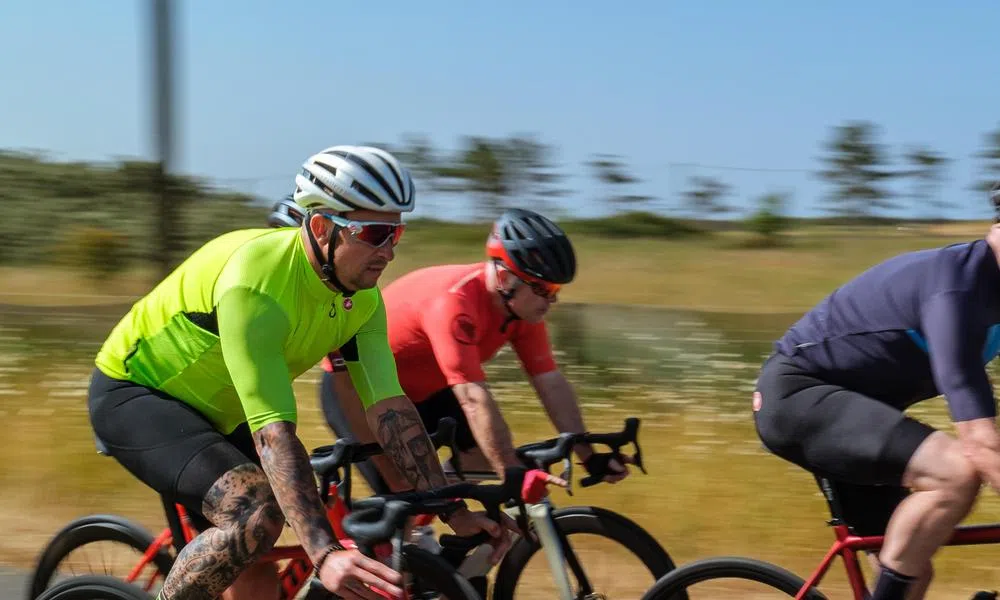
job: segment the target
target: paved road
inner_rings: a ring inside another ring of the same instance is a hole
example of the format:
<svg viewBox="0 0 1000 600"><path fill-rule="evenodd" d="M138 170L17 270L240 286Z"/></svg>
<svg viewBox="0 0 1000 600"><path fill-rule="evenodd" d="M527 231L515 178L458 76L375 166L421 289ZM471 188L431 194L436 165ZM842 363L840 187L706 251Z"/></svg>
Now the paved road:
<svg viewBox="0 0 1000 600"><path fill-rule="evenodd" d="M20 600L24 598L25 592L25 582L26 572L6 567L0 567L0 597L4 600Z"/></svg>

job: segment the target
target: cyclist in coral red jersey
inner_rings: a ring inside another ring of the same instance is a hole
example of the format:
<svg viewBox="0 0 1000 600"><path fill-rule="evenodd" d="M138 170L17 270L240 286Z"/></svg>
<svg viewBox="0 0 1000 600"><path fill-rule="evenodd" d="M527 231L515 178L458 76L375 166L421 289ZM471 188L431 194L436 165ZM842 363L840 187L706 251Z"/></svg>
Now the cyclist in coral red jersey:
<svg viewBox="0 0 1000 600"><path fill-rule="evenodd" d="M555 427L561 432L583 432L585 427L573 388L555 364L544 319L562 286L572 281L576 270L575 253L565 233L548 218L528 210L514 209L506 211L495 223L486 245L488 261L471 264L434 266L416 270L394 281L382 291L387 313L389 338L402 388L415 404L428 431L433 431L440 417L453 416L458 424L456 443L463 452L462 468L468 471L491 470L502 476L504 466L517 464L511 433L486 382L483 366L509 341ZM356 409L350 382L342 363L353 360L348 347L324 360L325 377L320 390L325 417L338 436L367 441L373 434L365 430L364 416ZM588 472L601 474L611 483L626 477L628 468L612 459L610 453L596 453L587 445L574 449ZM362 465L361 471L374 489L382 491L405 485L390 462L376 456L373 465Z"/></svg>

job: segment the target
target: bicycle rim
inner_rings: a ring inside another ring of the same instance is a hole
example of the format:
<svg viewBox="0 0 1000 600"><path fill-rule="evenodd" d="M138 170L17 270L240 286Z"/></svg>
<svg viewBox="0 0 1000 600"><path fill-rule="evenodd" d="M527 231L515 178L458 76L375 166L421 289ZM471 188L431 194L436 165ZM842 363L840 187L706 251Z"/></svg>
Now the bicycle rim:
<svg viewBox="0 0 1000 600"><path fill-rule="evenodd" d="M689 592L693 586L708 582L729 590L747 582L752 582L794 598L805 583L803 579L780 567L759 560L737 557L720 557L695 561L678 568L663 577L643 596L641 600L676 600ZM813 587L806 595L807 600L825 600L825 596ZM734 592L738 598L741 592ZM723 592L714 592L713 596Z"/></svg>

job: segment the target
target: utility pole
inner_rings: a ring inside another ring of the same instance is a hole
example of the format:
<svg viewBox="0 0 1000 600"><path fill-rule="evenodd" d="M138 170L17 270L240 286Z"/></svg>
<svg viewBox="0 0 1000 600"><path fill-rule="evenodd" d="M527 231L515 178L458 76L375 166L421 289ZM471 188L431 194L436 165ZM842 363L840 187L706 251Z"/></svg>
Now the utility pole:
<svg viewBox="0 0 1000 600"><path fill-rule="evenodd" d="M178 248L181 229L178 217L180 199L176 197L170 181L174 158L173 134L174 130L174 99L173 95L174 81L174 41L173 0L150 0L150 24L152 31L152 39L153 136L156 157L152 180L152 191L157 201L155 234L158 238L155 260L158 264L162 278L172 271Z"/></svg>

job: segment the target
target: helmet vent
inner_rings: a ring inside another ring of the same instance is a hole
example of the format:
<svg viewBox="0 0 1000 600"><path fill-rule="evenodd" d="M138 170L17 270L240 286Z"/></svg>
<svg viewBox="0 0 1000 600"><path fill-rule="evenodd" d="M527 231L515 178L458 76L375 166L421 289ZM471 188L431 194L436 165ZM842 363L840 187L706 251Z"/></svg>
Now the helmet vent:
<svg viewBox="0 0 1000 600"><path fill-rule="evenodd" d="M380 206L384 206L384 202L377 197L368 189L360 184L356 181L353 181L350 188L362 194L367 199L372 202Z"/></svg>

